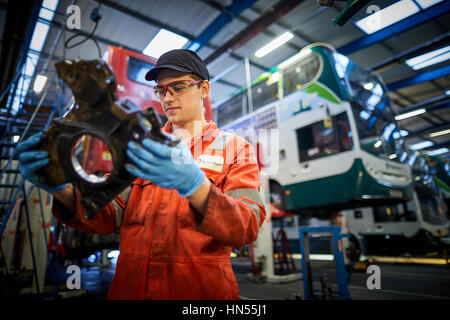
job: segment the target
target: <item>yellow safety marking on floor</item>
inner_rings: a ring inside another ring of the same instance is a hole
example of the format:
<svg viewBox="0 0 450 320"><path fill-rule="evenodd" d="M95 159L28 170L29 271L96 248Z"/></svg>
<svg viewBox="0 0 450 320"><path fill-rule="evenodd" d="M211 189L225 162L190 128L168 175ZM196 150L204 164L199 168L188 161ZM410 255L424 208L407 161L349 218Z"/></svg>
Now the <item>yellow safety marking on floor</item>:
<svg viewBox="0 0 450 320"><path fill-rule="evenodd" d="M310 260L327 261L332 261L334 260L334 256L331 254L310 254L309 256ZM297 259L301 259L303 255L295 253L291 255L288 254L287 256L292 256L292 258ZM277 257L276 253L274 256Z"/></svg>
<svg viewBox="0 0 450 320"><path fill-rule="evenodd" d="M369 261L373 260L377 262L398 263L402 263L423 264L444 265L448 264L447 263L446 259L440 258L426 258L404 257L385 257L371 256L373 257L368 257L368 261Z"/></svg>

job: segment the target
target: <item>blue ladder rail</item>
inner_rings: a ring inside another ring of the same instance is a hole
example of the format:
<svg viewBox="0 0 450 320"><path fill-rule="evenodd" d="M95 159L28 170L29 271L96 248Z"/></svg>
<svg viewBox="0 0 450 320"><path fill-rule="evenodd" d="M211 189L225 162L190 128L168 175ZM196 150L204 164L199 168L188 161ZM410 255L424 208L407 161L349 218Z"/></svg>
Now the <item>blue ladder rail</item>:
<svg viewBox="0 0 450 320"><path fill-rule="evenodd" d="M304 298L306 300L310 299L313 295L312 277L310 260L309 239L308 234L317 233L328 233L332 236L333 252L336 268L338 287L338 294L342 299L349 300L351 299L348 287L348 279L346 274L346 270L343 249L339 244L340 240L351 235L349 234L341 234L341 228L338 226L327 226L323 227L299 227L300 241L300 250L302 258L302 272L303 276Z"/></svg>

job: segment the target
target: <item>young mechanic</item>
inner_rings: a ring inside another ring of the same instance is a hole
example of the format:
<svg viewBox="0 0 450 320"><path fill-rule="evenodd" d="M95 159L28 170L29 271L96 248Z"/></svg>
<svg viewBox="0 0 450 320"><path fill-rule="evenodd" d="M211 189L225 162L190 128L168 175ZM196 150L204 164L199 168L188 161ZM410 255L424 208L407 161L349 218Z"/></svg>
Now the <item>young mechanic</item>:
<svg viewBox="0 0 450 320"><path fill-rule="evenodd" d="M80 192L70 183L53 188L40 184L34 172L50 162L47 151L29 151L39 143L40 135L33 136L18 146L20 168L22 176L54 195L53 214L67 226L89 233L112 234L120 228L120 253L117 263L116 272L108 293L108 299L239 299L239 290L230 262L230 252L233 247L241 247L254 241L265 218L265 210L258 191L260 184L258 166L251 146L245 139L219 130L213 121L207 122L204 116L203 101L210 92L209 73L205 64L197 54L190 50L178 49L162 54L155 67L146 74L146 80L156 80L155 94L159 97L168 121L162 130L183 140L174 148L146 138L140 143L128 142L127 154L130 160L127 169L138 178L131 184L131 190L128 197L117 197L90 220L84 218Z"/></svg>

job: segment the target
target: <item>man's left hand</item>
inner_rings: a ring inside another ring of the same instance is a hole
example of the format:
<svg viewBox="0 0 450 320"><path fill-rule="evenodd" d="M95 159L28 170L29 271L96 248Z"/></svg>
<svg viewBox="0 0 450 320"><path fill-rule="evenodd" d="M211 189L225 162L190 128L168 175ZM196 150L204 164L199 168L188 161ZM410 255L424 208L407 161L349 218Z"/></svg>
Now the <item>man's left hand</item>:
<svg viewBox="0 0 450 320"><path fill-rule="evenodd" d="M135 176L152 181L161 187L171 189L177 189L181 197L187 197L191 195L201 186L205 179L205 174L195 163L190 150L185 143L181 142L174 147L168 146L145 137L141 144L131 141L128 144L127 155L134 164L126 164L127 170Z"/></svg>

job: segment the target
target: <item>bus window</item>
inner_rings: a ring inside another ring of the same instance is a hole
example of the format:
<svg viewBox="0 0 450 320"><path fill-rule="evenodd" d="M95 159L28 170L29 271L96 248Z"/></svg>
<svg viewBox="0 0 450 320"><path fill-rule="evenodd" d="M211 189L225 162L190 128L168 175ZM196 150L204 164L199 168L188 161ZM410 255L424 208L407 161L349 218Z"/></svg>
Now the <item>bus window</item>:
<svg viewBox="0 0 450 320"><path fill-rule="evenodd" d="M347 116L344 112L340 114L332 117L333 126L329 128L325 127L323 120L306 127L296 129L300 161L301 162L312 160L345 151L351 150L353 147L350 128Z"/></svg>
<svg viewBox="0 0 450 320"><path fill-rule="evenodd" d="M252 87L253 110L254 111L275 100L278 99L278 82L261 81L253 86Z"/></svg>
<svg viewBox="0 0 450 320"><path fill-rule="evenodd" d="M149 81L145 79L145 75L148 71L154 67L154 65L148 62L130 56L128 57L127 76L128 78L133 81L149 86Z"/></svg>
<svg viewBox="0 0 450 320"><path fill-rule="evenodd" d="M404 203L400 203L396 205L386 206L377 206L373 208L374 212L374 220L376 223L383 222L388 222L411 221L415 221L416 219L414 212L411 210L411 206Z"/></svg>
<svg viewBox="0 0 450 320"><path fill-rule="evenodd" d="M349 123L348 118L346 113L342 113L338 115L337 114L335 123L337 128L338 136L338 140L340 151L341 152L351 150L353 149L353 145L352 134Z"/></svg>
<svg viewBox="0 0 450 320"><path fill-rule="evenodd" d="M218 108L217 114L218 118L218 122L219 126L223 126L235 120L243 115L243 101L243 97L247 96L241 93L233 97L222 104Z"/></svg>
<svg viewBox="0 0 450 320"><path fill-rule="evenodd" d="M303 87L307 84L315 79L318 75L320 68L320 59L319 55L313 53L308 55L301 59L296 63L290 66L283 70L283 95L285 96L292 92L296 91Z"/></svg>
<svg viewBox="0 0 450 320"><path fill-rule="evenodd" d="M447 222L447 218L445 212L444 204L440 197L438 193L433 191L433 182L432 178L422 181L422 185L419 183L416 184L415 189L417 193L419 200L422 213L424 221L434 225L445 225ZM426 182L428 184L423 184Z"/></svg>
<svg viewBox="0 0 450 320"><path fill-rule="evenodd" d="M392 137L396 127L393 121L393 117L388 114L386 109L382 111L378 110L378 109L373 112L363 106L355 101L352 101L351 104L353 111L356 124L358 131L361 148L365 151L370 153L378 157L388 159L390 155L396 152L396 146L395 141L389 140L389 137ZM399 159L395 157L394 161L399 161Z"/></svg>

